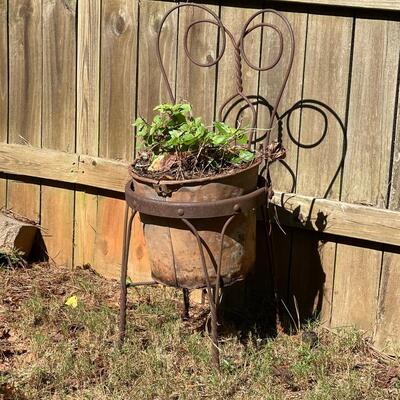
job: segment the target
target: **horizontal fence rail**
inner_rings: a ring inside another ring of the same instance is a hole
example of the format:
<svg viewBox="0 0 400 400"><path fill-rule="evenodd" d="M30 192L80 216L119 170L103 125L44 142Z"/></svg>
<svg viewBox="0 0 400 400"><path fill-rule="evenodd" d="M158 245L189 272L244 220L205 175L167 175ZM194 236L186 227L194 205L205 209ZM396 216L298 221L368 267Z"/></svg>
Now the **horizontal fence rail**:
<svg viewBox="0 0 400 400"><path fill-rule="evenodd" d="M271 201L278 211L278 222L286 226L353 238L400 246L400 212L331 200L314 198L293 193L286 193L276 192ZM123 193L129 177L127 163L92 156L67 153L59 151L22 145L4 144L0 148L0 172L7 174L46 179L51 181L82 185L97 189L101 189Z"/></svg>

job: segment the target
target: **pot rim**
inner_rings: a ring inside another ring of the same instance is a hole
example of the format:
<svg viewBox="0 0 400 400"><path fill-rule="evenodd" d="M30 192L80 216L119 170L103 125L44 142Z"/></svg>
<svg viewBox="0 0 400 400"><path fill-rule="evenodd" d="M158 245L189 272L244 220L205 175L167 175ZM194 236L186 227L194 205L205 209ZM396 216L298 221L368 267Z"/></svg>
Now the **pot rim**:
<svg viewBox="0 0 400 400"><path fill-rule="evenodd" d="M222 173L202 178L198 178L181 180L158 180L141 176L134 172L132 165L129 165L129 171L133 179L139 182L150 184L163 185L187 185L201 183L210 182L224 178L234 176L245 172L259 166L262 161L261 157L255 160L248 166L246 168L238 169L231 173Z"/></svg>

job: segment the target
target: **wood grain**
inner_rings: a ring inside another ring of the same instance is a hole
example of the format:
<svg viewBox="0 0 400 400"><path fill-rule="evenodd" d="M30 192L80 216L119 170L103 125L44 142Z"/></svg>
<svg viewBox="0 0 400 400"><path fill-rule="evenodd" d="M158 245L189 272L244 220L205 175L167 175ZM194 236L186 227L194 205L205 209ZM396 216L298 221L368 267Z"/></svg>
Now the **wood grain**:
<svg viewBox="0 0 400 400"><path fill-rule="evenodd" d="M295 178L298 154L298 148L288 134L284 120L281 124L276 121L289 111L297 101L301 100L304 68L304 56L306 40L307 20L307 14L299 13L282 13L290 21L295 37L295 50L294 61L289 78L279 105L277 119L274 123L271 133L271 140L280 139L288 152L284 162L275 162L270 167L272 182L274 190L293 192L296 185ZM285 322L289 317L285 308L293 301L288 298L289 268L290 268L292 239L293 231L284 228L285 234L277 226L272 232L272 241L274 256L274 275L276 290L282 323L286 324ZM283 78L287 70L290 54L289 50L290 39L288 29L281 19L271 14L264 14L264 22L276 25L283 34L283 40L284 50L282 58L278 65L270 71L260 72L259 96L265 97L271 105L276 103L278 94L283 83ZM264 67L270 64L276 58L279 45L278 36L270 29L264 28L263 32L261 54L261 66ZM259 103L258 108L258 128L267 128L270 123L270 111ZM298 140L300 125L300 110L291 113L291 134ZM265 131L257 131L257 137L261 138Z"/></svg>
<svg viewBox="0 0 400 400"><path fill-rule="evenodd" d="M320 7L309 13L285 13L293 25L297 40L295 64L282 104L281 114L300 98L323 102L335 111L339 120L324 106L329 128L323 141L312 149L300 148L288 137L284 120L283 132L288 154L287 163L298 175L297 187L293 188L291 175L277 163L272 168L275 189L284 192L297 190L297 194L283 193L284 206L278 191L273 200L287 236L274 227L274 247L281 251L276 264L278 296L286 300L294 294L307 300L299 305L309 313L321 309L321 320L328 322L332 308L332 325L355 325L375 334L375 344L385 350L398 343L399 315L398 285L399 253L391 246L399 246L400 177L399 132L393 130L400 38L398 17L393 13L367 14L343 9L336 13ZM154 42L161 18L175 2L114 0L100 1L0 0L0 127L0 169L9 177L7 203L16 211L40 222L40 208L53 229L59 229L55 253L67 237L67 252L71 253L72 211L75 210L75 264L91 263L101 273L116 278L121 257L123 206L122 200L88 194L96 188L112 190L121 194L128 176L126 166L133 157L134 144L131 124L137 113L151 119L155 105L169 100L155 57ZM167 21L161 45L167 72L178 98L192 100L196 113L203 115L206 121L213 119L215 106L236 89L230 44L215 81L215 70L202 69L182 60L182 32L197 15L180 12ZM315 109L296 110L288 121L293 137L309 144L320 138L323 116ZM251 61L265 63L276 49L276 37L265 29L252 32L246 39L246 51ZM193 55L214 57L215 27L203 24L195 27L189 38ZM269 83L272 87L266 93L273 96L281 72L259 74L243 65L245 91L263 94ZM132 262L139 266L134 277L145 280L148 264L140 221L135 219ZM213 5L237 37L242 23L255 9ZM323 200L339 161L343 140L339 121L345 120L347 99L349 103L347 131L348 147L341 187L338 177ZM364 0L315 0L312 4L399 9L398 2ZM43 189L43 203L40 207L40 186L24 183L25 177L53 187ZM58 188L64 181L70 190L76 185L75 208L70 203L70 192ZM303 277L315 274L314 262L324 289ZM340 245L321 240L328 237L321 232L339 236ZM50 211L62 209L64 217L60 222L51 217ZM291 292L288 297L288 264L292 259ZM353 71L349 71L349 56L354 44ZM258 123L262 126L267 114L260 111ZM0 206L4 201L4 188L0 184ZM350 26L355 19L353 44ZM273 48L270 53L265 50L269 43ZM347 94L349 74L352 83ZM346 242L348 236L359 240ZM382 243L383 254L378 245L370 242ZM42 144L54 150L41 149ZM78 15L70 16L77 7Z"/></svg>
<svg viewBox="0 0 400 400"><path fill-rule="evenodd" d="M396 354L395 350L399 348L400 312L400 298L399 293L400 271L400 253L385 252L383 256L382 275L379 293L379 305L377 319L377 323L374 338L374 344L381 350ZM400 189L399 185L400 179L400 103L398 103L397 112L397 118L394 122L394 132L395 136L393 157L391 187L389 201L389 209L400 211ZM396 96L399 101L399 89ZM396 34L400 37L400 29Z"/></svg>
<svg viewBox="0 0 400 400"><path fill-rule="evenodd" d="M218 112L223 103L231 96L237 93L237 88L235 66L235 54L233 46L227 34L226 37L226 49L224 55L218 65L216 99L217 111L216 118L218 118ZM246 9L233 7L221 6L221 19L226 27L232 34L237 42L242 31L242 25L237 23L238 20L244 22L254 14L256 10L250 8ZM258 65L259 63L261 44L261 29L256 29L246 37L244 44L244 49L249 60L253 64ZM243 91L246 96L257 95L258 91L258 81L259 73L251 68L243 61L241 71L242 71ZM226 120L230 125L235 125L238 111L245 104L242 102L230 111ZM240 116L240 126L245 127L250 127L252 116L249 108ZM261 16L257 16L250 25L251 27L262 21ZM229 105L225 110L229 110ZM225 116L223 111L222 116Z"/></svg>
<svg viewBox="0 0 400 400"><path fill-rule="evenodd" d="M276 191L271 201L275 206L279 221L285 226L364 240L390 244L396 246L400 245L400 231L399 212L334 200L320 199L292 193L284 193ZM0 148L0 172L12 175L31 176L44 179L80 185L122 193L129 178L127 163L113 160L85 155L71 154L59 151L35 148L22 145L2 144Z"/></svg>
<svg viewBox="0 0 400 400"><path fill-rule="evenodd" d="M346 159L343 183L342 200L352 202L362 202L382 207L386 206L386 197L389 175L389 164L392 135L396 84L393 78L397 72L399 47L398 22L357 18L354 42L354 52L348 128L348 153ZM335 289L333 301L332 324L336 326L352 324L367 331L372 334L376 320L379 279L381 273L382 255L381 251L345 245L339 245L337 251Z"/></svg>
<svg viewBox="0 0 400 400"><path fill-rule="evenodd" d="M44 149L24 145L4 144L0 144L0 150L1 172L11 175L40 178L55 181L81 185L85 185L92 188L97 188L110 190L119 192L123 192L126 183L128 179L128 167L127 163L118 161L85 155L81 155L74 153L68 153L56 150Z"/></svg>
<svg viewBox="0 0 400 400"><path fill-rule="evenodd" d="M42 139L42 147L63 150L70 153L75 151L76 76L76 0L70 0L66 2L60 2L56 0L43 0L43 74L43 78ZM41 193L41 224L45 230L44 240L49 256L58 264L73 266L74 191L68 189L43 186Z"/></svg>
<svg viewBox="0 0 400 400"><path fill-rule="evenodd" d="M350 45L352 38L353 19L349 17L334 17L326 15L314 15L310 14L308 23L307 42L303 90L303 104L301 108L302 115L297 178L297 192L303 195L323 197L334 199L338 199L340 194L340 183L341 171L337 173L345 151L345 135L344 128L346 113L348 81L350 62ZM326 51L326 46L330 46L330 52ZM325 168L319 168L323 164Z"/></svg>
<svg viewBox="0 0 400 400"><path fill-rule="evenodd" d="M8 35L7 12L8 7L7 0L0 0L0 143L6 143L8 134L8 43ZM7 202L7 184L6 179L0 177L0 208L5 207Z"/></svg>
<svg viewBox="0 0 400 400"><path fill-rule="evenodd" d="M298 228L303 228L317 232L321 232L348 237L396 245L400 244L400 237L399 224L396 220L397 216L397 212L377 208L331 200L321 199L294 194L285 194L276 192L272 202L279 207L277 209L279 220L282 224Z"/></svg>
<svg viewBox="0 0 400 400"><path fill-rule="evenodd" d="M332 314L332 324L334 327L341 326L352 326L365 331L371 335L374 329L377 306L377 298L379 283L380 264L382 255L380 251L350 245L340 244L337 249L337 255Z"/></svg>
<svg viewBox="0 0 400 400"><path fill-rule="evenodd" d="M184 36L185 32L191 23L197 20L204 19L213 19L211 15L201 10L191 7L184 7L180 9L179 22L178 50L177 73L177 82L176 93L177 101L187 101L191 103L193 107L193 114L202 118L206 125L211 125L214 119L215 101L216 67L200 67L192 63L187 57L184 50ZM214 25L203 23L194 26L189 32L187 44L192 58L196 61L204 64L212 62L217 58L217 49L218 29ZM208 7L218 15L219 11L219 7L215 6Z"/></svg>
<svg viewBox="0 0 400 400"><path fill-rule="evenodd" d="M99 149L99 109L100 95L99 91L100 63L101 0L88 0L78 2L77 85L77 136L76 151L81 154L87 154L97 157ZM97 218L97 195L83 190L76 190L75 195L74 253L74 265L94 265L94 259Z"/></svg>
<svg viewBox="0 0 400 400"><path fill-rule="evenodd" d="M9 3L9 94L9 123L9 143L21 143L33 146L40 147L41 142L42 66L42 6L40 0L16 0ZM40 197L40 185L23 183L9 180L7 194L7 207L12 209L16 212L39 223Z"/></svg>
<svg viewBox="0 0 400 400"><path fill-rule="evenodd" d="M296 192L305 195L338 199L340 194L341 163L345 147L344 121L346 114L348 79L351 55L349 43L351 43L353 18L309 14L308 23L302 104L300 108L301 116L301 126L299 138L298 160ZM336 244L299 231L294 233L290 282L291 297L295 296L303 318L307 319L316 314L320 314L321 319L329 322L330 318L331 290L333 286ZM314 221L319 225L322 217L319 213ZM327 46L331 49L328 53ZM319 168L323 164L325 168Z"/></svg>
<svg viewBox="0 0 400 400"><path fill-rule="evenodd" d="M294 105L302 99L302 92L304 68L304 57L306 41L307 22L308 16L304 13L292 13L284 12L283 14L288 20L292 27L295 38L295 51L293 64L288 81L278 108L278 119L283 117L282 126L275 120L271 134L271 140L281 139L287 153L284 163L278 162L271 164L270 168L274 189L285 192L294 192L296 185L295 177L296 173L299 148L291 138L299 139L301 109L293 110L290 114L290 121L287 115ZM259 95L267 98L270 104L275 103L282 84L283 77L288 67L289 57L289 47L290 39L288 30L282 20L273 15L267 14L264 17L264 22L271 23L277 26L283 34L284 51L282 59L274 69L260 73L260 80ZM263 33L261 66L267 66L276 58L279 44L278 36L265 27ZM258 111L258 128L265 128L269 127L270 114L269 110L259 104ZM288 133L287 127L289 122L291 137ZM258 138L264 132L258 131Z"/></svg>
<svg viewBox="0 0 400 400"><path fill-rule="evenodd" d="M78 155L55 150L43 149L36 147L17 144L0 144L0 150L1 170L3 173L20 176L34 177L73 183L78 180L74 177L77 173Z"/></svg>
<svg viewBox="0 0 400 400"><path fill-rule="evenodd" d="M381 285L380 289L379 306L377 322L374 338L374 343L377 348L387 353L396 354L396 349L398 350L400 344L398 334L400 326L400 300L399 293L400 271L400 254L396 253L385 253L383 257L383 267Z"/></svg>
<svg viewBox="0 0 400 400"><path fill-rule="evenodd" d="M367 8L376 9L387 10L400 11L400 3L396 0L277 0L280 2L288 2L293 3L326 5L330 6L347 7Z"/></svg>
<svg viewBox="0 0 400 400"><path fill-rule="evenodd" d="M161 73L156 57L156 39L161 20L167 11L176 4L170 2L160 2L149 0L140 4L139 42L138 77L138 93L137 114L150 121L154 114L153 108L161 103L172 102L168 95L167 88L162 78ZM175 94L176 57L177 53L177 11L168 18L163 27L162 35L160 41L160 48L162 60L173 92Z"/></svg>
<svg viewBox="0 0 400 400"><path fill-rule="evenodd" d="M137 1L119 0L113 0L102 3L101 17L100 76L100 107L99 156L123 160L131 160L133 156L133 132L132 125L135 115L136 70L137 28L137 18L138 6ZM124 212L124 201L103 196L99 196L98 201L94 263L99 271L109 276L115 276L119 274L118 266L121 258Z"/></svg>

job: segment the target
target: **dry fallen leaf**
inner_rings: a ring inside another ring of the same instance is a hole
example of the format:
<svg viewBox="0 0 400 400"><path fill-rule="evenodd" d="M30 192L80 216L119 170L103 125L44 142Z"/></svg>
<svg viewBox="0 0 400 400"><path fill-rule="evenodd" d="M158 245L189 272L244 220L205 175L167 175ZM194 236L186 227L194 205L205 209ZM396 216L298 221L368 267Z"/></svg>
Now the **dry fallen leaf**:
<svg viewBox="0 0 400 400"><path fill-rule="evenodd" d="M72 308L76 308L78 305L78 300L77 296L73 295L74 296L70 296L65 302L65 306L66 305Z"/></svg>

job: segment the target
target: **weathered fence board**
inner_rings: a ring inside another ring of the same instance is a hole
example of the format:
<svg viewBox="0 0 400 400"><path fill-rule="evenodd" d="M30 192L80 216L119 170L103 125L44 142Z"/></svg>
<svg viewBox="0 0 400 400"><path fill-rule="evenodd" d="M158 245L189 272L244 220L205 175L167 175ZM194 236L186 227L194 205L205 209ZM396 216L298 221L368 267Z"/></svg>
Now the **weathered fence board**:
<svg viewBox="0 0 400 400"><path fill-rule="evenodd" d="M77 125L76 148L77 153L97 156L99 149L99 107L100 95L99 91L100 65L101 0L96 0L78 1L78 22L77 79ZM94 265L94 258L97 220L97 195L80 190L75 192L74 261L76 265Z"/></svg>
<svg viewBox="0 0 400 400"><path fill-rule="evenodd" d="M400 247L400 225L399 212L391 210L313 197L275 191L275 195L270 202L277 207L271 207L271 216L276 216L283 226L315 232L386 244ZM120 196L124 191L125 185L129 177L127 169L128 163L86 155L71 154L64 152L21 145L3 144L0 148L0 160L2 167L2 172L16 176L34 176L42 179L87 187L91 190L96 188L114 192Z"/></svg>
<svg viewBox="0 0 400 400"><path fill-rule="evenodd" d="M1 0L0 3L0 143L4 143L7 142L8 130L8 51L7 14L7 0ZM0 178L0 208L6 206L7 196L7 183L6 179Z"/></svg>
<svg viewBox="0 0 400 400"><path fill-rule="evenodd" d="M8 119L9 123L8 142L13 143L24 143L28 145L40 147L41 143L42 81L42 6L40 0L16 0L9 3L9 100ZM7 207L37 222L40 218L40 185L25 183L9 180L7 190Z"/></svg>
<svg viewBox="0 0 400 400"><path fill-rule="evenodd" d="M196 20L213 18L209 14L201 10L196 10L190 7L184 7L180 9L178 45L177 75L179 78L177 82L176 93L177 101L183 101L187 99L192 99L193 113L196 115L201 115L206 124L210 125L214 119L215 103L216 67L207 68L198 66L191 62L186 55L184 49L184 36L186 31L190 24ZM215 61L217 57L218 33L217 27L208 23L195 25L189 32L187 45L190 50L190 55L197 63L207 64ZM218 15L220 7L214 6L210 8Z"/></svg>
<svg viewBox="0 0 400 400"><path fill-rule="evenodd" d="M67 152L75 152L76 63L76 2L63 3L55 0L43 0L43 82L42 115L42 147L63 150ZM44 239L47 250L54 261L60 264L73 266L73 237L74 215L74 191L69 189L50 187L43 185L41 192L41 224L44 229Z"/></svg>
<svg viewBox="0 0 400 400"><path fill-rule="evenodd" d="M102 3L100 63L101 67L100 80L100 113L99 156L125 160L133 158L133 130L131 125L135 115L136 67L137 57L137 1L124 1L115 0ZM105 274L116 276L118 273L117 266L121 256L124 207L124 202L118 199L99 196L96 233L94 263L99 266L99 270Z"/></svg>
<svg viewBox="0 0 400 400"><path fill-rule="evenodd" d="M399 293L400 271L400 253L386 252L383 255L382 274L379 295L378 315L375 333L375 341L377 346L389 352L395 350L395 347L399 345L398 340L398 333L400 329L400 297ZM393 130L395 137L393 151L393 161L391 177L389 204L389 209L400 210L400 193L399 189L400 177L400 103L397 103L397 119ZM397 90L399 95L400 86Z"/></svg>
<svg viewBox="0 0 400 400"><path fill-rule="evenodd" d="M356 20L354 43L354 57L349 105L348 140L348 149L344 169L342 200L352 202L364 202L383 207L387 204L387 191L389 180L390 156L392 137L396 87L396 80L392 78L398 74L398 56L400 47L399 25L395 22L367 19ZM373 333L377 312L377 302L382 260L382 251L359 247L351 245L338 245L332 319L332 325L353 324Z"/></svg>
<svg viewBox="0 0 400 400"><path fill-rule="evenodd" d="M383 348L388 340L396 343L400 308L398 298L400 182L399 131L394 122L398 116L398 87L400 23L394 11L400 9L396 1L317 0L318 8L312 9L305 0L293 0L290 5L283 0L272 2L282 9L294 28L296 39L295 63L279 111L282 120L273 127L272 138L281 135L288 152L287 159L272 166L277 214L287 234L274 225L275 275L279 298L292 309L295 296L303 316L318 311L323 321L335 325L354 324L375 334L376 343ZM120 199L127 176L126 167L139 143L134 143L132 123L138 114L150 120L156 105L170 100L155 57L155 40L162 17L176 3L163 1L95 0L62 2L55 0L0 0L0 170L9 181L0 180L0 203L41 223L48 230L47 245L50 257L67 264L92 264L100 273L115 277L119 272L124 202ZM167 21L161 40L161 51L174 96L193 102L195 112L211 123L223 98L235 92L234 52L228 38L226 53L218 68L205 69L196 66L184 57L183 38L186 27L204 12L181 9ZM203 23L193 27L189 35L190 52L196 60L209 62L216 59L222 36L214 25ZM287 58L285 54L281 68L260 74L243 64L243 84L245 93L275 98ZM267 28L258 28L245 38L245 52L255 65L265 65L274 58L278 47L277 36ZM225 22L237 38L243 23L256 9L213 4L212 8ZM145 280L149 274L140 221L135 219L134 251L133 263L140 265L136 278ZM258 126L266 128L268 117L266 107L258 104ZM381 8L380 15L338 6ZM278 22L274 17L265 15L252 22ZM97 188L119 192L115 195L97 194ZM248 124L250 114L245 111L242 126Z"/></svg>
<svg viewBox="0 0 400 400"><path fill-rule="evenodd" d="M282 128L285 122L289 123L288 114L295 104L301 100L304 71L305 52L308 15L304 13L284 13L292 25L296 42L292 70L279 107L277 119L282 119L282 122L275 121L271 133L271 138L275 140L281 138L284 146L287 150L287 155L284 160L276 162L271 165L271 174L275 189L282 191L293 192L296 186L295 176L297 168L298 147L288 134L283 135ZM287 315L285 308L294 300L288 298L288 286L290 270L292 237L294 232L288 229L285 234L278 228L272 230L274 249L274 274L276 283L277 299L282 315ZM270 104L276 102L289 61L289 52L285 51L281 62L275 69L260 72L259 96L267 99ZM266 27L263 32L261 54L261 67L269 66L276 57L279 45L279 37ZM290 113L290 121L291 133L295 140L299 139L301 115L301 108ZM276 24L284 34L284 46L288 46L290 42L289 32L285 25L278 17L269 14L264 16L264 22ZM268 128L270 113L269 108L258 104L258 128ZM257 131L257 138L266 135L266 130Z"/></svg>
<svg viewBox="0 0 400 400"><path fill-rule="evenodd" d="M400 3L396 0L277 0L283 2L290 2L306 4L336 6L355 7L376 9L393 10L400 11Z"/></svg>
<svg viewBox="0 0 400 400"><path fill-rule="evenodd" d="M159 2L150 0L141 4L140 11L139 31L138 78L137 97L137 115L151 120L154 115L154 107L161 103L170 101L165 83L162 78L156 57L156 40L159 27L162 19L166 12L176 4L172 2ZM164 25L160 41L160 45L162 60L174 95L175 94L176 68L178 22L177 13L173 13L169 18Z"/></svg>
<svg viewBox="0 0 400 400"><path fill-rule="evenodd" d="M226 48L225 53L218 65L216 93L216 102L217 112L216 116L218 119L218 110L228 98L237 92L237 79L234 66L235 60L235 52L230 39L226 34ZM238 40L241 33L242 26L237 23L238 21L246 22L254 13L256 9L240 9L233 7L221 6L221 18L224 22L228 30L232 32L235 40ZM261 46L261 29L256 29L244 40L244 50L250 62L255 65L259 65ZM246 95L256 95L258 91L259 72L250 68L246 63L242 63L242 80L243 90ZM239 116L240 126L245 127L250 125L251 121L251 115L250 110L247 110ZM237 106L227 116L226 121L231 124L235 124L238 111L244 104L242 102ZM262 21L261 16L258 16L251 22L250 27ZM224 117L224 113L229 109L229 106L223 110L222 117Z"/></svg>
<svg viewBox="0 0 400 400"><path fill-rule="evenodd" d="M338 199L340 194L341 163L345 152L345 135L343 129L346 111L349 69L350 67L353 18L346 16L331 16L310 14L308 21L305 67L303 85L303 103L300 108L301 112L301 125L299 138L298 165L296 176L296 193L325 198ZM321 312L321 318L326 321L330 320L329 304L331 303L334 274L336 245L334 241L319 240L302 232L294 232L289 287L291 309L294 309L293 298L295 298L303 318L307 319ZM332 51L326 52L327 45Z"/></svg>
<svg viewBox="0 0 400 400"><path fill-rule="evenodd" d="M302 100L306 40L308 17L307 13L283 13L291 24L294 32L295 40L295 50L293 64L287 85L278 109L278 119L282 117L282 124L275 121L271 133L272 140L280 137L287 152L286 158L280 162L276 162L271 165L271 175L276 189L285 192L294 192L296 187L296 178L298 152L299 148L295 142L299 140L301 114L302 108L293 108L295 104ZM283 75L288 67L289 55L286 51L280 64L274 69L260 73L259 96L267 97L270 103L276 101L282 83ZM277 34L272 34L265 28L263 34L261 66L269 66L275 57L279 45ZM269 120L269 111L259 105L258 124L259 128L267 128ZM284 33L284 45L289 44L289 34L283 23L277 18L265 17L265 22L271 22L278 25ZM287 133L287 129L290 125L292 139ZM275 51L268 51L271 47ZM260 130L259 135L265 132Z"/></svg>

